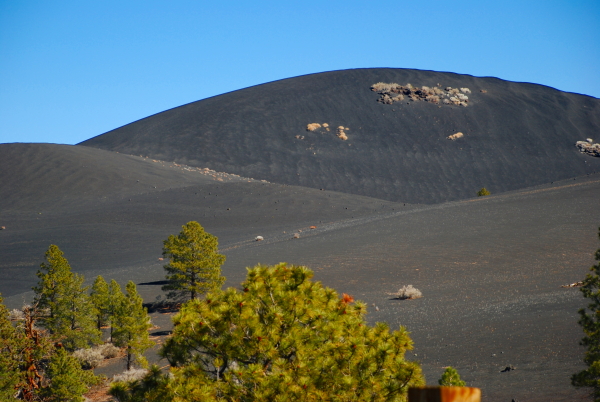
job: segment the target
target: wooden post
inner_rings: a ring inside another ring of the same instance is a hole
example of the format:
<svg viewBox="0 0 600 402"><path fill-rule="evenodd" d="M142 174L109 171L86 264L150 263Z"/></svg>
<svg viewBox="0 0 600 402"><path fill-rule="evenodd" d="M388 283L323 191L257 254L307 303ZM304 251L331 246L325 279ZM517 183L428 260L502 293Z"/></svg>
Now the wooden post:
<svg viewBox="0 0 600 402"><path fill-rule="evenodd" d="M465 387L443 387L419 387L409 388L408 395L408 402L481 402L481 391L479 388Z"/></svg>

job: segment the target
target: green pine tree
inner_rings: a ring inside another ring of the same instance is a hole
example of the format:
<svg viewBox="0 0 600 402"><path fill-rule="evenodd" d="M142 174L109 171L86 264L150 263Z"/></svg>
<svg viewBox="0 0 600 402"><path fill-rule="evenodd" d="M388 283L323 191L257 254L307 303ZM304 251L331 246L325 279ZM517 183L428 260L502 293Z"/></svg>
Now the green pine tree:
<svg viewBox="0 0 600 402"><path fill-rule="evenodd" d="M64 348L59 348L50 360L46 373L49 380L49 385L40 391L45 401L58 402L80 402L84 401L83 394L89 390L89 386L98 383L98 378L90 371L84 371L76 358L68 354Z"/></svg>
<svg viewBox="0 0 600 402"><path fill-rule="evenodd" d="M477 196L487 196L492 194L484 187L477 192Z"/></svg>
<svg viewBox="0 0 600 402"><path fill-rule="evenodd" d="M571 378L572 384L577 387L590 387L595 401L600 402L600 263L593 265L590 269L591 273L588 273L583 281L583 285L580 289L584 296L590 301L586 309L584 308L579 310L580 319L579 323L582 327L585 335L580 344L587 348L584 359L584 362L588 365L587 369L575 374ZM596 261L600 261L600 249L598 249L595 254ZM598 234L600 238L600 227Z"/></svg>
<svg viewBox="0 0 600 402"><path fill-rule="evenodd" d="M207 292L221 287L225 280L221 273L220 267L225 261L225 256L218 253L218 238L206 232L198 222L192 221L182 227L182 231L176 236L172 235L164 242L163 255L171 260L164 268L167 272L166 279L170 282L161 289L170 292L167 297L174 298L189 295L190 299L194 299Z"/></svg>
<svg viewBox="0 0 600 402"><path fill-rule="evenodd" d="M42 324L52 335L56 340L61 341L68 350L87 347L100 342L101 333L96 327L94 318L95 314L95 309L87 293L88 288L83 286L84 279L81 275L71 272L71 267L60 249L52 244L46 253L47 263L41 264L41 270L36 274L40 279L38 286L33 288L36 294L35 300L41 310L45 312L40 320Z"/></svg>
<svg viewBox="0 0 600 402"><path fill-rule="evenodd" d="M440 386L449 386L462 387L467 386L465 382L461 380L460 376L456 369L452 367L447 367L438 381Z"/></svg>
<svg viewBox="0 0 600 402"><path fill-rule="evenodd" d="M130 369L134 361L142 367L147 367L147 362L143 354L146 350L154 345L154 342L150 340L148 331L151 326L150 319L144 306L143 308L143 301L137 292L135 284L131 281L126 286L127 294L118 308L113 320L114 331L112 336L114 343L118 346L126 348L126 353L127 370Z"/></svg>
<svg viewBox="0 0 600 402"><path fill-rule="evenodd" d="M277 400L362 401L406 401L408 387L423 385L424 380L418 363L405 360L405 351L412 349L412 342L404 327L392 332L383 322L371 327L365 323L366 305L345 294L340 299L335 291L310 280L314 273L305 267L280 264L272 267L260 266L249 269L247 279L242 285L242 292L232 288L209 293L204 300L195 299L185 303L174 321L174 332L160 353L171 362L173 380L159 388L162 392L171 391L170 400L178 402L193 400L235 400L254 401Z"/></svg>
<svg viewBox="0 0 600 402"><path fill-rule="evenodd" d="M22 339L18 336L17 331L11 322L9 316L9 312L3 303L3 299L0 295L0 400L5 401L10 400L15 394L19 383L23 381L23 373L21 367L20 357L23 347Z"/></svg>
<svg viewBox="0 0 600 402"><path fill-rule="evenodd" d="M101 332L96 326L96 319L95 321L96 310L87 292L88 288L83 286L84 279L82 275L73 274L72 281L67 288L59 304L59 311L55 321L58 325L58 330L57 334L62 338L62 342L65 348L70 351L81 348L86 348L92 345L101 343Z"/></svg>
<svg viewBox="0 0 600 402"><path fill-rule="evenodd" d="M40 280L37 286L32 288L36 294L35 299L35 303L38 309L45 312L45 316L39 319L40 323L53 333L54 320L57 313L59 301L64 293L68 283L72 280L72 275L71 268L67 260L63 256L63 252L55 245L50 245L45 254L46 262L40 265L41 269L36 274Z"/></svg>
<svg viewBox="0 0 600 402"><path fill-rule="evenodd" d="M14 328L12 344L14 347L9 357L12 361L13 368L18 377L19 381L16 385L16 394L18 399L31 400L39 400L40 393L47 382L45 375L45 364L51 357L54 352L54 348L47 331L41 330L36 327L36 319L40 315L35 306L27 306L23 308L24 319L18 321Z"/></svg>
<svg viewBox="0 0 600 402"><path fill-rule="evenodd" d="M122 310L122 306L125 302L125 296L122 291L120 285L113 279L112 279L109 286L108 292L109 298L108 297L107 312L108 320L111 326L110 329L110 341L112 344L113 340L114 326L118 316Z"/></svg>
<svg viewBox="0 0 600 402"><path fill-rule="evenodd" d="M92 286L90 297L96 313L96 324L98 331L104 326L109 324L110 301L109 286L102 276L99 275Z"/></svg>

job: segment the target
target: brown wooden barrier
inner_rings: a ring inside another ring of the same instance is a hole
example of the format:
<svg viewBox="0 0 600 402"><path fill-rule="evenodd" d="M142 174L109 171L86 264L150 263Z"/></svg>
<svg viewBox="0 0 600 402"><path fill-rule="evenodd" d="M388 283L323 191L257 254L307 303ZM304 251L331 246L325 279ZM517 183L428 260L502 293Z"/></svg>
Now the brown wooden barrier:
<svg viewBox="0 0 600 402"><path fill-rule="evenodd" d="M408 389L408 402L481 402L481 391L479 388L463 387L417 387Z"/></svg>

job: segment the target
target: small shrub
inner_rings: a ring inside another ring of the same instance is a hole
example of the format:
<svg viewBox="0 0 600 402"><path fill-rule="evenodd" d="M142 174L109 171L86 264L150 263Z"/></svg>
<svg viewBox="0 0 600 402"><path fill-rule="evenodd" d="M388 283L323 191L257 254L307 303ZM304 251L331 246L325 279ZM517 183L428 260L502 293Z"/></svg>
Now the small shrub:
<svg viewBox="0 0 600 402"><path fill-rule="evenodd" d="M409 299L414 299L422 297L422 292L411 285L407 285L399 289L397 293L391 295L395 296L396 298L404 300Z"/></svg>
<svg viewBox="0 0 600 402"><path fill-rule="evenodd" d="M439 386L451 386L462 387L467 386L465 382L461 380L460 376L456 369L452 367L447 367L438 381Z"/></svg>
<svg viewBox="0 0 600 402"><path fill-rule="evenodd" d="M103 356L98 348L89 348L87 349L79 349L72 353L74 358L78 359L84 369L90 369L98 367L103 360L104 360L104 356Z"/></svg>
<svg viewBox="0 0 600 402"><path fill-rule="evenodd" d="M141 379L148 373L148 369L141 369L131 368L131 369L123 372L114 376L112 382L125 382L136 381Z"/></svg>
<svg viewBox="0 0 600 402"><path fill-rule="evenodd" d="M323 123L322 126L323 127L325 128L329 127L328 123Z"/></svg>
<svg viewBox="0 0 600 402"><path fill-rule="evenodd" d="M487 196L492 194L484 187L477 192L477 196Z"/></svg>
<svg viewBox="0 0 600 402"><path fill-rule="evenodd" d="M9 315L9 319L12 321L20 321L25 319L25 315L23 311L18 309L14 309L10 311Z"/></svg>
<svg viewBox="0 0 600 402"><path fill-rule="evenodd" d="M118 357L121 351L122 350L111 343L105 343L107 344L100 345L97 347L104 358L109 359L113 358Z"/></svg>
<svg viewBox="0 0 600 402"><path fill-rule="evenodd" d="M400 94L399 95L395 95L397 96L392 97L392 101L397 102L402 101L404 99L404 95Z"/></svg>
<svg viewBox="0 0 600 402"><path fill-rule="evenodd" d="M322 126L318 123L311 123L307 125L306 130L309 131L314 131Z"/></svg>
<svg viewBox="0 0 600 402"><path fill-rule="evenodd" d="M467 93L471 93L471 90L468 88L460 88L460 91L466 94Z"/></svg>

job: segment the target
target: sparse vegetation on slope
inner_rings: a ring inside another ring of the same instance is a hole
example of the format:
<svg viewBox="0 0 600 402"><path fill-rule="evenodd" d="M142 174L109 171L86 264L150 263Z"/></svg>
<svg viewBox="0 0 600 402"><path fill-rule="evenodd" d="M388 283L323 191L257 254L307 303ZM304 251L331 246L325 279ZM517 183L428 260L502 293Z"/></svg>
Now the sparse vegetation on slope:
<svg viewBox="0 0 600 402"><path fill-rule="evenodd" d="M248 270L247 280L241 284L242 292L232 288L208 294L205 300L194 299L186 303L174 320L174 331L161 352L171 363L173 380L163 382L155 392L170 393L171 400L182 402L190 400L244 400L248 401L287 400L405 401L408 387L424 384L419 365L404 359L405 352L413 347L405 328L391 332L386 324L379 323L372 327L365 324L366 305L345 294L341 299L335 291L311 280L313 273L305 267L291 266L283 263L272 267L258 266ZM134 384L116 384L121 396L120 400L140 400L148 395L139 395Z"/></svg>
<svg viewBox="0 0 600 402"><path fill-rule="evenodd" d="M477 196L487 196L491 195L491 192L489 191L484 187L477 192Z"/></svg>

